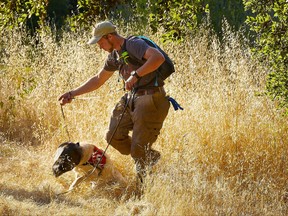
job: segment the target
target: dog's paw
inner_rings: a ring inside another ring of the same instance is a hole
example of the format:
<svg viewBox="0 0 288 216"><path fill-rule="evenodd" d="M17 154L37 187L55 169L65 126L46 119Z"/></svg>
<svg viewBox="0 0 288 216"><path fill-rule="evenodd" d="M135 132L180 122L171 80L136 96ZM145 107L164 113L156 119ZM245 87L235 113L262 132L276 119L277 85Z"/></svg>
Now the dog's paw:
<svg viewBox="0 0 288 216"><path fill-rule="evenodd" d="M91 189L96 189L97 185L97 183L93 181L91 181Z"/></svg>
<svg viewBox="0 0 288 216"><path fill-rule="evenodd" d="M71 185L68 190L70 191L74 189L74 185Z"/></svg>

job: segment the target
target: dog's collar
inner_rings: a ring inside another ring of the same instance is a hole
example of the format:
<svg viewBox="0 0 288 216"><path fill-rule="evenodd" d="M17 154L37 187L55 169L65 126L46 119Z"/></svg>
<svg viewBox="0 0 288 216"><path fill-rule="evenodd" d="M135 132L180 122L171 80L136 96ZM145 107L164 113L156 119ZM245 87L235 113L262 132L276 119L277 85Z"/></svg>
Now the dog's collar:
<svg viewBox="0 0 288 216"><path fill-rule="evenodd" d="M95 167L97 164L97 169L98 167L101 171L103 169L106 163L106 157L107 156L103 155L103 150L100 149L95 146L94 147L93 152L91 156L87 162L81 165L91 165Z"/></svg>

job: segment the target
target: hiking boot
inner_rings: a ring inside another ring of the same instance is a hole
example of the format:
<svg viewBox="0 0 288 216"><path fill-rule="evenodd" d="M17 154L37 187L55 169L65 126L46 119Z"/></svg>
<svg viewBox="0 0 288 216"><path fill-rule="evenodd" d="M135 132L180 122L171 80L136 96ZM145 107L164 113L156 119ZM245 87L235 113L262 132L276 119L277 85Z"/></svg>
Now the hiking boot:
<svg viewBox="0 0 288 216"><path fill-rule="evenodd" d="M161 155L159 151L152 149L150 151L149 161L149 165L152 166L156 165L159 160L161 157Z"/></svg>
<svg viewBox="0 0 288 216"><path fill-rule="evenodd" d="M136 176L135 187L134 193L135 197L136 198L140 199L144 193L144 189L143 178L137 174Z"/></svg>

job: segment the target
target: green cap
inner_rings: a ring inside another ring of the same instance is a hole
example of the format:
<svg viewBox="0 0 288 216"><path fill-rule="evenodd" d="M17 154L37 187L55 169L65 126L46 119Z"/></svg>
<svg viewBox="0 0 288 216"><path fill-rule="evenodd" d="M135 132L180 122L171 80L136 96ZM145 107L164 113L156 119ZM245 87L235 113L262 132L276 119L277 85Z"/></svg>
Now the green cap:
<svg viewBox="0 0 288 216"><path fill-rule="evenodd" d="M98 42L103 36L108 34L111 33L116 32L116 26L115 26L109 21L104 21L99 23L98 23L93 30L92 35L93 35L91 39L88 42L88 44L94 44Z"/></svg>

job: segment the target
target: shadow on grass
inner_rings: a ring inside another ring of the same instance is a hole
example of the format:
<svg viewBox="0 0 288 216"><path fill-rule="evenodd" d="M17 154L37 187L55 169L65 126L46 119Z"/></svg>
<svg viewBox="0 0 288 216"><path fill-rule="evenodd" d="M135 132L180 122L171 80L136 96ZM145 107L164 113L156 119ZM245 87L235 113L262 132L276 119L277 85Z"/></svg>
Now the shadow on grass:
<svg viewBox="0 0 288 216"><path fill-rule="evenodd" d="M52 191L48 188L47 189L39 190L28 191L24 189L17 189L0 184L0 195L5 196L12 196L14 199L22 202L26 200L30 200L37 204L38 205L47 205L54 201L58 203L65 202L65 205L77 206L81 206L81 204L79 203L73 202L68 198L64 196L58 196Z"/></svg>

